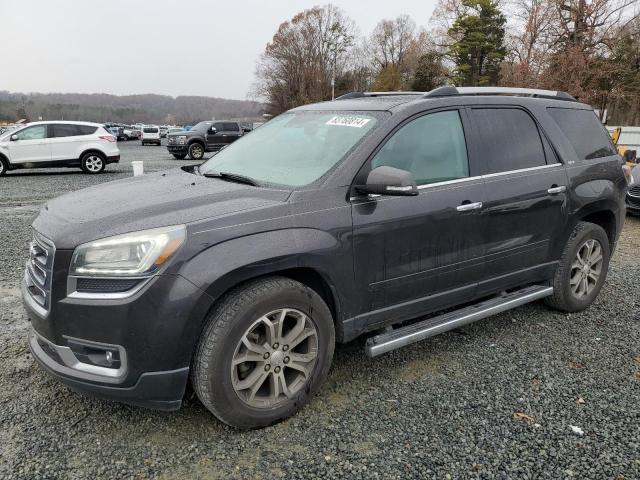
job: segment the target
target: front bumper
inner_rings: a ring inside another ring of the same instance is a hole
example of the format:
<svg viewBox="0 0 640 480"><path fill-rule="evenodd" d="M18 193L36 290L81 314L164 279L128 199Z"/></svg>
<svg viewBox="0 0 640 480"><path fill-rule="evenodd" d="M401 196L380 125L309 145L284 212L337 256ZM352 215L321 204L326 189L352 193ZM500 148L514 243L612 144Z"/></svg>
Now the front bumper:
<svg viewBox="0 0 640 480"><path fill-rule="evenodd" d="M73 367L67 366L65 362L78 362L67 358L71 354L68 347L53 344L32 330L29 340L29 347L33 356L43 369L73 390L79 393L89 394L101 398L153 409L171 411L179 409L188 379L189 367L169 371L147 372L140 375L135 384L129 387L122 387L93 382L88 378L96 378L93 374L80 371Z"/></svg>
<svg viewBox="0 0 640 480"><path fill-rule="evenodd" d="M129 297L111 299L67 296L68 251L56 251L50 299L45 308L36 302L29 290L27 274L22 286L23 304L33 328L29 341L29 347L34 357L43 369L74 390L103 398L155 409L175 410L180 407L188 379L190 360L201 330L202 322L211 304L210 298L190 282L179 275L157 275ZM117 362L112 369L104 354L108 350L113 352ZM92 351L91 356L83 351L85 347Z"/></svg>
<svg viewBox="0 0 640 480"><path fill-rule="evenodd" d="M170 153L175 154L187 154L188 152L188 146L186 145L167 145L167 149Z"/></svg>
<svg viewBox="0 0 640 480"><path fill-rule="evenodd" d="M119 163L120 159L120 154L116 154L118 155L112 155L107 157L106 160L106 164L115 163Z"/></svg>

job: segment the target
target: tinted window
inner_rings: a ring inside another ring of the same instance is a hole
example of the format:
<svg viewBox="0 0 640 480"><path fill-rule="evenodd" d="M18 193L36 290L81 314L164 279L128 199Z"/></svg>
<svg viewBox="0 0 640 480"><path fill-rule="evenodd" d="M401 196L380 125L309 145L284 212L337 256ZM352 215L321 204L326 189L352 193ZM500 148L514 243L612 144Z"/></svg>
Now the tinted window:
<svg viewBox="0 0 640 480"><path fill-rule="evenodd" d="M529 114L520 109L500 108L492 109L472 109L472 115L480 136L482 156L486 163L487 173L496 173L545 165L546 161L542 141L537 126Z"/></svg>
<svg viewBox="0 0 640 480"><path fill-rule="evenodd" d="M79 125L67 124L53 124L52 127L52 131L50 136L55 138L73 136L80 135Z"/></svg>
<svg viewBox="0 0 640 480"><path fill-rule="evenodd" d="M223 127L224 131L231 131L235 132L239 131L239 127L237 123L229 122L225 122L224 124L223 122Z"/></svg>
<svg viewBox="0 0 640 480"><path fill-rule="evenodd" d="M158 128L152 127L145 127L143 130L144 133L158 133Z"/></svg>
<svg viewBox="0 0 640 480"><path fill-rule="evenodd" d="M589 110L568 109L558 108L549 108L548 111L572 145L580 159L585 160L599 158L614 155L617 153L608 134L607 134L603 125L598 119L593 111Z"/></svg>
<svg viewBox="0 0 640 480"><path fill-rule="evenodd" d="M216 129L217 132L224 131L224 124L220 122L219 122L211 124L211 127Z"/></svg>
<svg viewBox="0 0 640 480"><path fill-rule="evenodd" d="M77 127L79 131L79 135L89 135L95 133L98 127L95 126L77 125Z"/></svg>
<svg viewBox="0 0 640 480"><path fill-rule="evenodd" d="M376 155L372 162L372 168L380 166L389 166L409 171L413 174L418 184L425 184L467 177L469 173L467 154L464 133L458 111L448 111L429 114L412 121L398 130Z"/></svg>
<svg viewBox="0 0 640 480"><path fill-rule="evenodd" d="M39 125L37 126L29 127L15 134L19 140L31 140L42 139L46 138L46 132L47 130L45 125Z"/></svg>

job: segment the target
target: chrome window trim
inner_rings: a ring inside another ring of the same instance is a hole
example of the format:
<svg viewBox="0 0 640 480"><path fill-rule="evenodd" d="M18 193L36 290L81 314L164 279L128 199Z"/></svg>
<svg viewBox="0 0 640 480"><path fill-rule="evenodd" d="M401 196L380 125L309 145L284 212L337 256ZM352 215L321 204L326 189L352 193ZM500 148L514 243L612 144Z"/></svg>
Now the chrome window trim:
<svg viewBox="0 0 640 480"><path fill-rule="evenodd" d="M561 163L553 163L555 164L550 164L507 171L489 174L466 177L445 181L419 185L417 187L418 190L423 190L429 188L451 185L490 178L513 174L531 172L552 168L557 168L564 165ZM362 200L364 197L352 196L348 200L353 201ZM378 194L374 195L369 193L368 198L370 199L382 196ZM385 195L385 197L391 197L391 195Z"/></svg>
<svg viewBox="0 0 640 480"><path fill-rule="evenodd" d="M550 164L533 167L531 167L520 169L494 173L482 175L482 178L490 178L512 174L517 173L523 173L527 172L561 167L564 164L560 163L553 163L555 164Z"/></svg>
<svg viewBox="0 0 640 480"><path fill-rule="evenodd" d="M417 186L418 190L427 189L427 188L443 186L450 185L472 181L482 179L482 176L472 176L468 177L463 177L458 179L454 179L445 181L431 183L423 184Z"/></svg>

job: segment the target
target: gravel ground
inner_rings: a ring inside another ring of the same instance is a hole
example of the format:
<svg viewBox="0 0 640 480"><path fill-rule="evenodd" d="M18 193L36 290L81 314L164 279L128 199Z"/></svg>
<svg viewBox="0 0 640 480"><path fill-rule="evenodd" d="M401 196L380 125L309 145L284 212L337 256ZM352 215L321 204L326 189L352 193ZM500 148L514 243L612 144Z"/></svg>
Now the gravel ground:
<svg viewBox="0 0 640 480"><path fill-rule="evenodd" d="M145 170L156 170L190 162L173 161L164 148L139 146L137 142L122 145L122 164L108 167L108 173L93 177L72 170L12 173L0 181L0 362L0 477L13 479L54 478L307 478L587 478L640 479L640 326L638 286L640 282L640 219L629 217L602 293L588 312L569 315L555 313L536 303L377 358L368 360L363 353L364 338L338 347L329 379L316 398L294 418L260 431L239 432L218 423L189 392L180 412L161 413L76 395L37 368L26 347L28 323L20 305L19 284L29 236L29 225L43 200L63 192L130 175L132 159L145 159Z"/></svg>

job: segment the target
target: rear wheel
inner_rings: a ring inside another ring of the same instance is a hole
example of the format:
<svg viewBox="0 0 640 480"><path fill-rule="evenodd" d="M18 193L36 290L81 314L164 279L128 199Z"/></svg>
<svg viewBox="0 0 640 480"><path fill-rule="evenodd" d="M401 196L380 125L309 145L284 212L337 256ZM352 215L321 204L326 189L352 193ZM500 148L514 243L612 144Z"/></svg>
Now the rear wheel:
<svg viewBox="0 0 640 480"><path fill-rule="evenodd" d="M195 142L197 143L193 143L189 146L188 153L191 158L195 160L199 160L203 158L205 152L204 148L202 144Z"/></svg>
<svg viewBox="0 0 640 480"><path fill-rule="evenodd" d="M579 222L576 226L565 248L553 281L554 293L545 300L548 305L559 310L567 312L576 312L586 309L596 298L604 283L608 269L610 257L610 246L608 237L603 228L596 224L585 222Z"/></svg>
<svg viewBox="0 0 640 480"><path fill-rule="evenodd" d="M101 173L104 169L106 164L104 157L100 154L92 152L89 152L82 157L81 162L81 166L82 170L86 173L93 174Z"/></svg>
<svg viewBox="0 0 640 480"><path fill-rule="evenodd" d="M4 158L0 156L0 176L4 176L6 173L8 169L8 163Z"/></svg>
<svg viewBox="0 0 640 480"><path fill-rule="evenodd" d="M182 160L187 156L184 154L173 154L174 158L178 160Z"/></svg>
<svg viewBox="0 0 640 480"><path fill-rule="evenodd" d="M254 428L268 425L293 415L313 396L327 376L333 355L335 338L332 316L326 305L317 293L299 282L278 276L251 282L231 292L210 314L194 357L192 372L192 384L203 405L224 423L240 428Z"/></svg>

